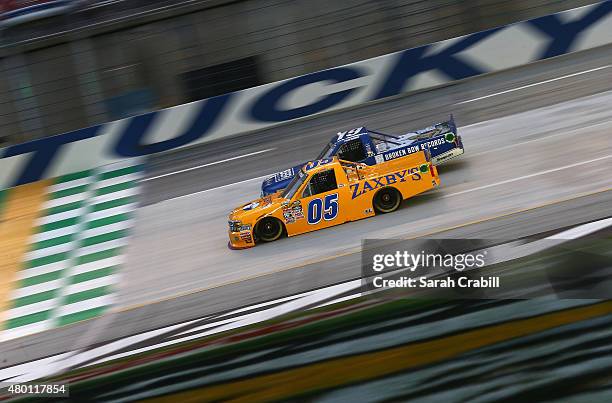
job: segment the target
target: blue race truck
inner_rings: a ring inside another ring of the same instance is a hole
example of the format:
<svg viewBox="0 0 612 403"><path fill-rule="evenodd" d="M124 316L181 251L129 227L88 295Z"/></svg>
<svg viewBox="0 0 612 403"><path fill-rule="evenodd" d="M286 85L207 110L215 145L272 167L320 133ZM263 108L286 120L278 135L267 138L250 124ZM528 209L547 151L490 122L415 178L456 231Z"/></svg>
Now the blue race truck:
<svg viewBox="0 0 612 403"><path fill-rule="evenodd" d="M331 140L316 159L328 158L336 156L343 160L373 165L408 155L423 150L428 150L434 164L438 165L464 153L464 149L461 138L457 133L457 129L452 114L448 121L435 124L425 128L401 135L394 135L380 132L361 127L338 133ZM305 162L277 173L263 181L262 188L262 196L274 193L286 187L297 172L302 168Z"/></svg>

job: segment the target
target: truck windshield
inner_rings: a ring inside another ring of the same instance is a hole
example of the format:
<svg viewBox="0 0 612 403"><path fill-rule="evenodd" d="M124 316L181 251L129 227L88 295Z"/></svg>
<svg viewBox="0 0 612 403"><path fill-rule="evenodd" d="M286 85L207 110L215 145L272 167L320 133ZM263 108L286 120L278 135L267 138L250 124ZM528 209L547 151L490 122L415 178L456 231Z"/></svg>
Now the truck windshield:
<svg viewBox="0 0 612 403"><path fill-rule="evenodd" d="M300 170L298 175L294 176L289 184L282 193L282 197L287 199L291 199L296 192L304 182L307 176L304 172Z"/></svg>

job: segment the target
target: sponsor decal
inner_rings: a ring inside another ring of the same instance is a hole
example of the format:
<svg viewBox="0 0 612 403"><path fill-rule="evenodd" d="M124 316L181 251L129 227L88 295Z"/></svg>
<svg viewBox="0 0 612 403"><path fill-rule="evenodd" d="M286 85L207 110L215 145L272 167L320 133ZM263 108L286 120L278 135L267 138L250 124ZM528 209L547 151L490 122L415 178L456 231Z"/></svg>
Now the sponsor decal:
<svg viewBox="0 0 612 403"><path fill-rule="evenodd" d="M241 232L239 235L240 239L248 243L253 243L252 235L250 231L244 231L246 232Z"/></svg>
<svg viewBox="0 0 612 403"><path fill-rule="evenodd" d="M387 161L402 157L407 155L410 154L420 151L420 148L417 146L412 146L404 148L395 150L383 154L385 162L386 161Z"/></svg>
<svg viewBox="0 0 612 403"><path fill-rule="evenodd" d="M242 208L244 211L248 211L257 208L260 204L260 203L256 201L246 205Z"/></svg>
<svg viewBox="0 0 612 403"><path fill-rule="evenodd" d="M437 147L444 144L446 140L443 136L435 139L423 142L419 144L396 149L386 152L383 155L384 161L388 161L421 151L426 150Z"/></svg>
<svg viewBox="0 0 612 403"><path fill-rule="evenodd" d="M319 166L321 166L326 165L332 162L334 160L331 158L327 158L323 159L309 162L305 165L304 169L307 171L311 170Z"/></svg>
<svg viewBox="0 0 612 403"><path fill-rule="evenodd" d="M229 225L229 228L230 232L250 232L252 228L253 227L249 224L241 224L240 221L228 221Z"/></svg>
<svg viewBox="0 0 612 403"><path fill-rule="evenodd" d="M350 185L352 192L351 199L354 199L364 194L376 189L397 183L406 182L407 180L418 181L422 179L422 176L418 166L410 169L406 169L389 174L362 182Z"/></svg>
<svg viewBox="0 0 612 403"><path fill-rule="evenodd" d="M289 224L293 223L298 220L304 218L303 210L300 201L295 201L289 205L288 205L283 208L283 215L285 223Z"/></svg>
<svg viewBox="0 0 612 403"><path fill-rule="evenodd" d="M337 133L338 136L336 141L338 142L343 141L347 141L352 140L357 138L362 134L368 133L367 132L364 127L357 127L359 128L355 128L348 131L340 132Z"/></svg>
<svg viewBox="0 0 612 403"><path fill-rule="evenodd" d="M421 150L429 149L430 148L434 148L441 145L445 142L444 138L439 138L437 139L431 140L424 143L420 144Z"/></svg>
<svg viewBox="0 0 612 403"><path fill-rule="evenodd" d="M275 174L275 180L278 182L284 181L290 179L294 176L294 172L293 168L289 168L289 169L284 170Z"/></svg>

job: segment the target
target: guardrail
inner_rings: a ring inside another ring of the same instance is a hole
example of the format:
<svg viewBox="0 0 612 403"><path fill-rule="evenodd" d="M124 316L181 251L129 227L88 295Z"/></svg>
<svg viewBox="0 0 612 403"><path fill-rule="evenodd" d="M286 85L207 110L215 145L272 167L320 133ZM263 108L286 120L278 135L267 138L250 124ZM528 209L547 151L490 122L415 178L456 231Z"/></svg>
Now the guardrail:
<svg viewBox="0 0 612 403"><path fill-rule="evenodd" d="M0 151L0 189L30 183L42 179L91 168L127 158L145 156L221 139L285 123L291 121L441 85L487 73L495 72L549 58L612 43L609 28L612 24L612 0L604 2L419 47L203 100L9 147Z"/></svg>

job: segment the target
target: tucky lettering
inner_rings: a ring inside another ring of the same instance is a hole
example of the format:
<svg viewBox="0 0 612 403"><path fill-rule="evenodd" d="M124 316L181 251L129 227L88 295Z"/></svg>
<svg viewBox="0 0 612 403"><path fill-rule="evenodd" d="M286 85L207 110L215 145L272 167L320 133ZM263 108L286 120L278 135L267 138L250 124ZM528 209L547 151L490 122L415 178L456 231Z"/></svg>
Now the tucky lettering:
<svg viewBox="0 0 612 403"><path fill-rule="evenodd" d="M18 186L43 179L48 169L64 145L98 136L100 134L102 126L96 126L79 130L55 136L44 138L26 143L20 144L7 148L1 158L8 158L24 154L31 154L29 160L20 174L10 186Z"/></svg>
<svg viewBox="0 0 612 403"><path fill-rule="evenodd" d="M556 56L561 55L570 51L580 35L584 31L608 15L612 10L612 1L605 1L592 7L589 12L584 15L580 18L574 19L568 22L564 22L559 16L554 14L535 19L525 22L549 37L550 42L537 57L537 59L543 59Z"/></svg>
<svg viewBox="0 0 612 403"><path fill-rule="evenodd" d="M398 182L405 182L408 174L414 182L422 179L422 177L417 166L412 168L406 169L383 176L367 180L363 182L352 184L350 186L352 192L351 199L354 199L375 189L390 185Z"/></svg>
<svg viewBox="0 0 612 403"><path fill-rule="evenodd" d="M338 91L320 98L315 102L308 105L291 109L280 109L281 100L294 90L307 85L319 82L341 83L361 78L362 74L356 67L342 67L321 71L291 79L284 82L265 93L254 102L250 112L251 117L261 122L281 122L315 114L330 108L344 100L356 90L355 88Z"/></svg>
<svg viewBox="0 0 612 403"><path fill-rule="evenodd" d="M201 103L196 117L188 129L181 133L170 139L155 143L149 144L143 144L143 139L150 131L150 127L155 120L158 114L154 112L142 115L132 118L123 135L119 139L115 147L116 154L125 157L134 157L143 156L175 149L194 142L209 132L218 119L221 111L230 99L232 95L231 93L221 96L210 98Z"/></svg>
<svg viewBox="0 0 612 403"><path fill-rule="evenodd" d="M372 99L380 99L400 94L413 78L419 74L428 71L435 70L444 74L454 80L462 79L485 73L477 64L471 63L459 54L479 42L496 33L503 28L496 28L463 37L452 45L438 52L433 51L435 45L428 45L413 49L406 50L399 53L397 62L385 81Z"/></svg>

